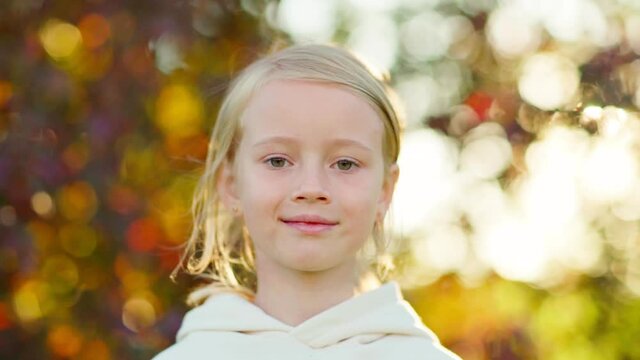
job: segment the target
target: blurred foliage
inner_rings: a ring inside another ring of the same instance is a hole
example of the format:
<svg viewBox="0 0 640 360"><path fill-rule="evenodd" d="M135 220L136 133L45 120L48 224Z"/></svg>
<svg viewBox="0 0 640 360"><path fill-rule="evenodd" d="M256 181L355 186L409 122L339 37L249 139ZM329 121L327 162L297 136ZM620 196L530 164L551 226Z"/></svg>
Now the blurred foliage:
<svg viewBox="0 0 640 360"><path fill-rule="evenodd" d="M179 248L189 230L190 196L206 152L208 131L229 78L281 38L296 37L285 20L277 20L278 3L248 0L144 1L84 1L7 0L0 7L0 358L41 359L146 359L172 343L186 308L183 301L194 280L183 276L172 284L168 275L178 261ZM640 359L640 299L622 283L621 276L638 270L617 258L638 259L638 231L623 247L604 248L605 269L595 272L571 271L551 286L507 280L483 268L483 275L467 278L437 270L418 287L405 294L444 344L467 359ZM409 128L427 127L459 139L483 122L496 122L505 128L514 151L514 166L501 175L504 180L517 171L526 147L544 124L558 120L575 124L586 103L631 108L635 106L628 82L638 55L627 46L617 43L593 47L580 66L580 97L559 110L534 106L523 102L518 93L513 53L492 55L485 28L494 8L493 1L406 1L414 5L389 10L381 1L353 1L349 2L393 12L395 20L408 22L399 36L405 49L386 61L401 88L414 89L409 76L455 74L459 87L437 99L445 105L409 110ZM415 45L429 16L411 20L417 5L456 16L456 29L467 29L441 48ZM353 44L350 13L346 10L334 17L330 39ZM572 46L550 38L535 45L549 49ZM461 103L473 112L470 118L448 108ZM520 48L522 57L534 53L530 48ZM427 98L412 101L420 106ZM281 3L289 10L292 1ZM567 114L563 121L556 114Z"/></svg>

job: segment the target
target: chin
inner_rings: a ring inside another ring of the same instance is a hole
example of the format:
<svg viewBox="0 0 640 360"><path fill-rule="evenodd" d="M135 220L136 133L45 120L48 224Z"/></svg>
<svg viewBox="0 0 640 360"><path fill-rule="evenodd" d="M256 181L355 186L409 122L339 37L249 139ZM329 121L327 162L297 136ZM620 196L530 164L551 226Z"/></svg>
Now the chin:
<svg viewBox="0 0 640 360"><path fill-rule="evenodd" d="M317 260L319 259L315 259L315 261L311 260L307 261L303 260L290 261L285 264L290 269L303 272L317 272L326 270L333 267L323 262Z"/></svg>
<svg viewBox="0 0 640 360"><path fill-rule="evenodd" d="M291 269L302 272L309 272L309 273L326 271L340 266L344 264L344 262L323 258L317 254L313 254L312 256L298 257L294 259L290 259L285 265Z"/></svg>

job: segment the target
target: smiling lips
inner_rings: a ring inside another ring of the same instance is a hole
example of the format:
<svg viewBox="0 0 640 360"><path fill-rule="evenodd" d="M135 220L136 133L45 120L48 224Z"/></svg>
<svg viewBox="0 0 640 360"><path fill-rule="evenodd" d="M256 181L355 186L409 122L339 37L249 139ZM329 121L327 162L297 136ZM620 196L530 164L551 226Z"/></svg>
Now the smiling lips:
<svg viewBox="0 0 640 360"><path fill-rule="evenodd" d="M299 216L284 218L280 220L285 223L285 224L306 234L316 234L324 232L329 230L339 223L338 222L329 220L319 216L313 215L301 215Z"/></svg>

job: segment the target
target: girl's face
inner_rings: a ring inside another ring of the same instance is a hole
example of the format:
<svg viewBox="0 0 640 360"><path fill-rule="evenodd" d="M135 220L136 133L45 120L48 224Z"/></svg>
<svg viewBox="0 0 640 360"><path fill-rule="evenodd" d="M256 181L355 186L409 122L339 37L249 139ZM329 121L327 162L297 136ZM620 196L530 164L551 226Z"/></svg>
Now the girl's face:
<svg viewBox="0 0 640 360"><path fill-rule="evenodd" d="M376 218L382 219L390 203L399 169L393 164L385 177L382 146L384 126L380 117L366 101L346 90L336 86L305 81L273 80L259 90L251 100L241 119L242 136L233 165L225 164L217 187L226 206L239 208L254 243L258 269L278 267L299 271L324 271L341 266L355 266L355 255L368 239Z"/></svg>

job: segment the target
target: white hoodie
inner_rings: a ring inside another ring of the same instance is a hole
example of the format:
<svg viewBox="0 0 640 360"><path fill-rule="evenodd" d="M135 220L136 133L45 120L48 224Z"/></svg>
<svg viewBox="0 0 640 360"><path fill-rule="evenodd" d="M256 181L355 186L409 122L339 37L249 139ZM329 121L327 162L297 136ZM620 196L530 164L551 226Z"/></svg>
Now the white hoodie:
<svg viewBox="0 0 640 360"><path fill-rule="evenodd" d="M229 293L215 296L187 313L177 335L177 342L156 356L153 360L230 359L234 360L255 359L276 359L280 360L323 359L331 360L354 359L399 359L448 360L460 358L440 345L435 335L423 325L419 317L407 302L402 299L398 286L395 282L389 282L379 288L356 296L330 308L295 326L285 324L267 314L261 309L241 296Z"/></svg>

